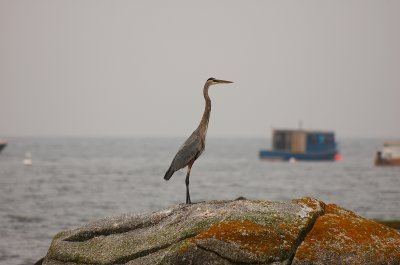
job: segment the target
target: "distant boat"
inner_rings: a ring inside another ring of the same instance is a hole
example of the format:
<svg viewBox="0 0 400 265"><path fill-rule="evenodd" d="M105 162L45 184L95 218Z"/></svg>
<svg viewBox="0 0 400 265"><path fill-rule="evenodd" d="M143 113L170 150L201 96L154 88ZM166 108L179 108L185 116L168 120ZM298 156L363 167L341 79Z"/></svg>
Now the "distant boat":
<svg viewBox="0 0 400 265"><path fill-rule="evenodd" d="M6 141L0 140L0 152L6 147L7 143Z"/></svg>
<svg viewBox="0 0 400 265"><path fill-rule="evenodd" d="M334 132L328 131L315 131L298 129L300 130L292 130L277 129L273 130L272 145L272 150L260 150L259 155L260 159L273 160L279 160L293 162L298 160L303 161L333 161L341 159L337 149L337 144L335 141L335 136Z"/></svg>
<svg viewBox="0 0 400 265"><path fill-rule="evenodd" d="M393 166L395 165L400 166L400 141L393 141L391 142L385 142L382 149L377 152L375 159L375 165L380 166L387 166L385 165Z"/></svg>

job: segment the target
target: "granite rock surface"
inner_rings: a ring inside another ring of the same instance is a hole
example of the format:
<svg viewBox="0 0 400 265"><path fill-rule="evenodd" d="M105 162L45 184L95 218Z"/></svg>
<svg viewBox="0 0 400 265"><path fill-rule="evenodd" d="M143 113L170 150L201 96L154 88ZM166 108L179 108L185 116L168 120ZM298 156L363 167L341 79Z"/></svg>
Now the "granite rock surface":
<svg viewBox="0 0 400 265"><path fill-rule="evenodd" d="M178 205L155 212L143 214L131 214L114 217L105 218L76 229L61 232L55 236L43 263L47 265L76 264L206 264L324 264L400 264L400 232L356 215L335 205L327 205L313 198L303 198L289 201L269 201L243 200L201 202L189 205Z"/></svg>

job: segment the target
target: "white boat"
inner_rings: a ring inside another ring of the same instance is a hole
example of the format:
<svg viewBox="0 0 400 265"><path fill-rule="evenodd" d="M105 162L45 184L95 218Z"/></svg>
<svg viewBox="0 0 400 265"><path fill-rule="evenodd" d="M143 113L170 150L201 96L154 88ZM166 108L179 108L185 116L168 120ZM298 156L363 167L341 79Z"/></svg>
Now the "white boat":
<svg viewBox="0 0 400 265"><path fill-rule="evenodd" d="M375 160L375 165L381 166L390 165L395 165L400 166L400 141L392 141L390 142L385 142L382 149L377 152Z"/></svg>

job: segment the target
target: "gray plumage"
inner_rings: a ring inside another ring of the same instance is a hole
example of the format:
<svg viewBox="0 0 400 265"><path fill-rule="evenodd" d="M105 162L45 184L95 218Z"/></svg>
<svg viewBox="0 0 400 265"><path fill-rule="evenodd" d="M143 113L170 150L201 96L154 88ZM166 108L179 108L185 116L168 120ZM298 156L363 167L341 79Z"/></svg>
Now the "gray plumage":
<svg viewBox="0 0 400 265"><path fill-rule="evenodd" d="M186 204L191 203L189 191L189 180L191 168L196 159L201 155L205 148L205 140L207 132L211 109L211 102L210 98L208 94L208 90L211 85L218 84L223 84L232 83L231 81L219 80L213 78L209 78L206 82L203 89L203 95L205 99L205 109L202 118L198 127L184 143L180 148L174 158L169 168L165 174L164 179L169 180L175 172L187 166L188 169L185 181L186 185Z"/></svg>

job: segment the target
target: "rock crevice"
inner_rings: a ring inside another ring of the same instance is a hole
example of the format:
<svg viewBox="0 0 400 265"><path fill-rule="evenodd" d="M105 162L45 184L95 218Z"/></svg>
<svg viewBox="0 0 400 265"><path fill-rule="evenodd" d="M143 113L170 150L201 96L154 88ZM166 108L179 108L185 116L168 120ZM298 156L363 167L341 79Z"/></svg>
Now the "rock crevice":
<svg viewBox="0 0 400 265"><path fill-rule="evenodd" d="M324 215L325 213L325 204L321 202L320 201L321 210L318 214L312 217L310 222L308 226L306 226L302 232L299 235L298 239L294 242L290 257L288 260L288 264L292 264L292 262L294 258L298 248L303 242L307 236L313 228L316 222L319 217Z"/></svg>
<svg viewBox="0 0 400 265"><path fill-rule="evenodd" d="M217 256L221 259L226 261L227 264L237 265L241 265L244 263L235 263L234 261L230 260L227 258L220 255L219 253L212 250L207 249L202 247L203 246L196 245L196 247L203 250L204 251L209 252Z"/></svg>

